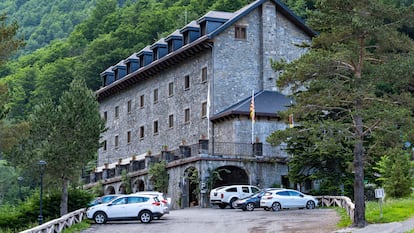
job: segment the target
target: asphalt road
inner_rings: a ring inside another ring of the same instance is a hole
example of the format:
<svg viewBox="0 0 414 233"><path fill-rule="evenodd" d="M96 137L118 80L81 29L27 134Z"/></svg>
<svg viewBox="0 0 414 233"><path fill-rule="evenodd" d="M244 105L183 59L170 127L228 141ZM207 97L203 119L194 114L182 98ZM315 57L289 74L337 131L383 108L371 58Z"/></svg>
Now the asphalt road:
<svg viewBox="0 0 414 233"><path fill-rule="evenodd" d="M164 216L159 220L154 220L148 224L144 224L137 221L119 222L109 222L103 225L92 224L90 228L80 233L131 233L135 232L150 233L168 233L222 233L330 233L336 230L336 224L340 219L335 210L329 209L317 209L309 210L305 209L289 210L284 210L279 212L265 211L262 209L256 209L252 212L247 212L237 209L202 208L195 207L191 208L170 211L170 214Z"/></svg>

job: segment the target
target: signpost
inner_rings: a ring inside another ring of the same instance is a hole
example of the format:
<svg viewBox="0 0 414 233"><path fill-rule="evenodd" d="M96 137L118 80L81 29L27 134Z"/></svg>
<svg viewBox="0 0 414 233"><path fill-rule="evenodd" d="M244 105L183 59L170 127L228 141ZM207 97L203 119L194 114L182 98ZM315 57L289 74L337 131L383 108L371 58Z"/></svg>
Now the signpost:
<svg viewBox="0 0 414 233"><path fill-rule="evenodd" d="M382 203L385 196L385 193L383 188L377 188L379 189L375 189L375 198L378 198L379 199L380 211L380 218L384 217L383 216L382 207Z"/></svg>

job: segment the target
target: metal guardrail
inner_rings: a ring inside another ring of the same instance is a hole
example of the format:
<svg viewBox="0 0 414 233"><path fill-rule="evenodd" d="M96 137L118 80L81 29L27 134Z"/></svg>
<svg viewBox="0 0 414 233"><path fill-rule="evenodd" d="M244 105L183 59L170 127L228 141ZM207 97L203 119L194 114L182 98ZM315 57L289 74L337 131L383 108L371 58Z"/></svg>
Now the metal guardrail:
<svg viewBox="0 0 414 233"><path fill-rule="evenodd" d="M77 223L80 223L85 217L85 208L71 212L57 219L52 220L43 224L27 230L20 232L21 233L59 233L63 231L63 229L67 228Z"/></svg>
<svg viewBox="0 0 414 233"><path fill-rule="evenodd" d="M335 206L341 207L345 209L352 222L354 221L354 215L355 205L351 200L349 197L343 196L315 196L315 197L319 202L321 206L328 206L326 207Z"/></svg>

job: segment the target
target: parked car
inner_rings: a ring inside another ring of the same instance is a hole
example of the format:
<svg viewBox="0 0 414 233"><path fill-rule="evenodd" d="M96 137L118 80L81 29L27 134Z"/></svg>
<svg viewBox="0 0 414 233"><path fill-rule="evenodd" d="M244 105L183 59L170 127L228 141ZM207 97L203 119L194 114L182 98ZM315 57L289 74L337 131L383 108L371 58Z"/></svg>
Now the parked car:
<svg viewBox="0 0 414 233"><path fill-rule="evenodd" d="M86 212L87 218L92 219L98 224L103 224L108 221L121 220L130 220L139 219L143 223L150 223L154 217L158 217L163 215L163 207L157 197L153 195L135 194L128 195L123 195L113 200L108 203L100 204L90 207Z"/></svg>
<svg viewBox="0 0 414 233"><path fill-rule="evenodd" d="M261 198L266 192L279 189L280 188L268 188L259 191L251 195L241 199L236 200L233 204L233 207L236 208L241 209L244 211L252 211L256 208L260 208L261 207L260 204ZM263 208L268 209L267 207L263 207Z"/></svg>
<svg viewBox="0 0 414 233"><path fill-rule="evenodd" d="M171 203L171 198L165 198L164 194L160 192L154 191L138 191L140 192L136 192L136 194L153 195L157 197L163 207L163 215L165 214L169 214L170 207ZM158 218L158 219L162 217L162 215L156 218Z"/></svg>
<svg viewBox="0 0 414 233"><path fill-rule="evenodd" d="M109 194L111 195L107 195L99 197L96 198L89 203L88 202L88 207L94 206L100 204L107 203L116 198L120 196L119 194Z"/></svg>
<svg viewBox="0 0 414 233"><path fill-rule="evenodd" d="M261 197L260 206L266 208L270 208L274 211L279 211L283 209L294 208L302 208L313 209L318 206L318 202L316 198L312 196L304 194L298 191L290 189L279 189L273 190L268 191Z"/></svg>
<svg viewBox="0 0 414 233"><path fill-rule="evenodd" d="M223 209L227 207L225 206L230 206L230 208L234 208L233 203L237 200L251 195L261 190L258 187L249 185L232 185L230 186L224 186L213 189L210 192L210 203L213 205L218 205L218 206Z"/></svg>

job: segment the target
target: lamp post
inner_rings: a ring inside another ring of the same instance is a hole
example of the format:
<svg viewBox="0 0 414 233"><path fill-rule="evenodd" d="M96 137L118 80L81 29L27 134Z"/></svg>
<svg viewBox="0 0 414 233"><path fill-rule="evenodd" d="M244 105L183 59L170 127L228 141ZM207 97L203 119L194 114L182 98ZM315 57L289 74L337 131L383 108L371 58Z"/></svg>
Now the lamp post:
<svg viewBox="0 0 414 233"><path fill-rule="evenodd" d="M40 174L40 206L38 219L39 225L42 225L43 221L42 210L42 204L43 186L43 178L45 166L48 164L43 160L41 160L38 162Z"/></svg>
<svg viewBox="0 0 414 233"><path fill-rule="evenodd" d="M23 200L21 190L21 186L24 178L19 176L17 179L18 180L19 190L19 196L20 200L24 201Z"/></svg>

